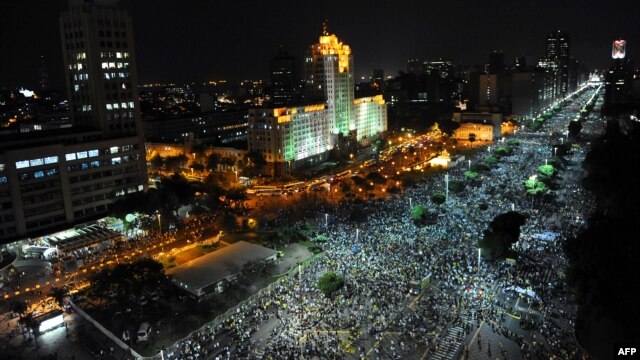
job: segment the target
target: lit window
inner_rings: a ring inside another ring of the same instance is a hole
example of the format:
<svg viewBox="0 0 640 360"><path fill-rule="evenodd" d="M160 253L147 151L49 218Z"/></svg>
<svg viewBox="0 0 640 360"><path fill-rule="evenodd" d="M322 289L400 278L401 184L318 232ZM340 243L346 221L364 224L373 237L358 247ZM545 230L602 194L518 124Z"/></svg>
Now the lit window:
<svg viewBox="0 0 640 360"><path fill-rule="evenodd" d="M94 157L99 156L99 151L97 150L92 150L88 151L88 156L90 157Z"/></svg>
<svg viewBox="0 0 640 360"><path fill-rule="evenodd" d="M122 58L122 53L120 52L116 52L116 58Z"/></svg>
<svg viewBox="0 0 640 360"><path fill-rule="evenodd" d="M132 101L129 102L129 107L133 109L134 107L134 102Z"/></svg>
<svg viewBox="0 0 640 360"><path fill-rule="evenodd" d="M127 107L127 103L126 102L122 102L124 103L121 103L121 107L124 109L128 108Z"/></svg>
<svg viewBox="0 0 640 360"><path fill-rule="evenodd" d="M58 156L49 156L44 158L44 163L46 164L50 164L57 163L58 161Z"/></svg>
<svg viewBox="0 0 640 360"><path fill-rule="evenodd" d="M117 103L115 103L112 105L114 109L119 109L119 104Z"/></svg>
<svg viewBox="0 0 640 360"><path fill-rule="evenodd" d="M82 63L78 63L77 65L77 69L80 70L82 70L83 66L83 65Z"/></svg>
<svg viewBox="0 0 640 360"><path fill-rule="evenodd" d="M25 160L21 161L17 161L16 164L16 169L20 169L29 167L29 162L28 160Z"/></svg>
<svg viewBox="0 0 640 360"><path fill-rule="evenodd" d="M119 164L122 162L120 157L116 157L112 158L112 165Z"/></svg>
<svg viewBox="0 0 640 360"><path fill-rule="evenodd" d="M75 92L79 91L80 87L78 84L74 84L74 90Z"/></svg>
<svg viewBox="0 0 640 360"><path fill-rule="evenodd" d="M108 62L102 62L101 64L101 68L103 69L107 69L108 67Z"/></svg>
<svg viewBox="0 0 640 360"><path fill-rule="evenodd" d="M44 172L42 171L37 171L35 172L34 173L34 178L40 178L44 177Z"/></svg>
<svg viewBox="0 0 640 360"><path fill-rule="evenodd" d="M87 152L85 151L81 151L83 152L77 152L77 157L78 159L82 159L87 158Z"/></svg>
<svg viewBox="0 0 640 360"><path fill-rule="evenodd" d="M111 154L113 154L118 153L119 149L117 146L113 146L115 147L110 147L110 149L109 149Z"/></svg>
<svg viewBox="0 0 640 360"><path fill-rule="evenodd" d="M67 153L65 156L66 161L69 161L76 160L76 154L74 153Z"/></svg>
<svg viewBox="0 0 640 360"><path fill-rule="evenodd" d="M37 158L39 159L33 159L29 161L30 166L39 166L44 164L44 160L41 158Z"/></svg>
<svg viewBox="0 0 640 360"><path fill-rule="evenodd" d="M115 68L116 67L114 62L109 62L109 68Z"/></svg>
<svg viewBox="0 0 640 360"><path fill-rule="evenodd" d="M112 110L113 108L111 104L106 104L106 109L108 110Z"/></svg>

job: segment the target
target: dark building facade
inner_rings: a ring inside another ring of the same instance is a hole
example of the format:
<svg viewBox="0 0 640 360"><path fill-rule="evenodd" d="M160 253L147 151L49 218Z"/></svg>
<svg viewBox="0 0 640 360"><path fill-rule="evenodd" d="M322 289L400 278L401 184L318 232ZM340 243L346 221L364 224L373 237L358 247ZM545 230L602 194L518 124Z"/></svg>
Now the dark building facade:
<svg viewBox="0 0 640 360"><path fill-rule="evenodd" d="M137 80L131 19L124 10L117 8L114 1L90 1L70 0L68 9L59 17L67 88L73 127L48 131L4 136L0 139L0 241L4 242L23 237L41 234L75 224L92 220L107 214L109 206L120 196L145 190L147 183L147 173L137 91Z"/></svg>

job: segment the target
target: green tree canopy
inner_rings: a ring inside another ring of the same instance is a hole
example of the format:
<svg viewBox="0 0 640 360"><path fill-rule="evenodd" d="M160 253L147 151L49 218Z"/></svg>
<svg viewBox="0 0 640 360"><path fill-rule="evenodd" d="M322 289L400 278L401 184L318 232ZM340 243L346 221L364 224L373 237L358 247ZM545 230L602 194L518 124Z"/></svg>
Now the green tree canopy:
<svg viewBox="0 0 640 360"><path fill-rule="evenodd" d="M546 165L542 165L538 167L538 171L539 175L544 176L542 177L548 178L552 177L556 172L555 167L554 169L553 165L547 164Z"/></svg>
<svg viewBox="0 0 640 360"><path fill-rule="evenodd" d="M446 200L446 195L442 193L437 193L433 195L432 198L433 203L438 204L438 205L444 203Z"/></svg>
<svg viewBox="0 0 640 360"><path fill-rule="evenodd" d="M495 156L491 155L487 155L484 159L483 161L486 165L491 166L497 163L498 163L499 159Z"/></svg>
<svg viewBox="0 0 640 360"><path fill-rule="evenodd" d="M530 178L524 181L525 190L527 194L537 196L535 195L540 195L545 194L548 190L548 188L546 184L539 180L535 177L530 177Z"/></svg>
<svg viewBox="0 0 640 360"><path fill-rule="evenodd" d="M477 180L480 178L480 174L478 172L472 171L465 171L464 174L465 178L472 181Z"/></svg>
<svg viewBox="0 0 640 360"><path fill-rule="evenodd" d="M320 277L318 281L318 287L321 292L327 297L331 297L340 289L344 286L344 279L339 275L333 272L327 272Z"/></svg>
<svg viewBox="0 0 640 360"><path fill-rule="evenodd" d="M450 180L448 186L449 186L449 190L456 193L459 193L465 190L465 186L464 182L457 180Z"/></svg>
<svg viewBox="0 0 640 360"><path fill-rule="evenodd" d="M503 146L498 146L494 151L494 153L500 156L508 156L512 154L512 149L509 147L505 145L501 145Z"/></svg>

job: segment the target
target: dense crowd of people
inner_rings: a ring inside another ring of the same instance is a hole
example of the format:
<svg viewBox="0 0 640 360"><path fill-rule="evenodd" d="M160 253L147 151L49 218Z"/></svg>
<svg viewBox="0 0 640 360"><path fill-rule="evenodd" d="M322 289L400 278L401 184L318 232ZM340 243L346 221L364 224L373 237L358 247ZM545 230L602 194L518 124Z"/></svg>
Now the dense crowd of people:
<svg viewBox="0 0 640 360"><path fill-rule="evenodd" d="M564 134L567 125L562 116L556 115L545 123L545 134L521 130L513 137L519 140L513 155L504 157L477 183L460 194L451 194L444 205L431 204L431 196L445 187L441 176L433 176L397 197L355 204L345 202L332 209L322 209L316 214L328 240L323 246L325 253L293 276L284 277L271 291L264 291L239 307L221 323L197 332L166 352L169 358L194 359L200 358L223 359L255 358L272 359L292 359L307 358L340 359L344 358L403 359L416 354L435 354L449 351L452 358L475 346L490 354L508 356L502 342L479 337L472 345L468 340L473 330L486 323L499 338L516 343L520 350L519 357L527 359L577 358L582 354L573 337L575 314L570 292L565 285L564 270L567 266L562 249L563 238L574 234L593 207L580 186L580 165L588 149L579 146L563 157L567 167L556 180L558 188L551 199L533 198L525 193L522 183L553 155L549 137ZM516 263L488 263L478 257L477 244L489 222L497 215L514 209L528 217L519 241L514 247L519 256ZM329 271L342 275L346 285L332 297L325 297L316 286L319 276ZM415 203L437 209L437 222L421 228L413 224L408 197ZM428 273L434 285L417 297L410 295L410 282L424 279ZM519 329L510 328L504 318L518 310L522 316ZM357 206L368 216L363 223L349 222L349 215ZM447 171L451 178L463 180L464 167ZM489 154L489 150L474 155L471 162L480 161ZM324 229L324 214L330 211L330 225ZM590 136L601 129L592 126ZM480 210L483 203L488 210Z"/></svg>

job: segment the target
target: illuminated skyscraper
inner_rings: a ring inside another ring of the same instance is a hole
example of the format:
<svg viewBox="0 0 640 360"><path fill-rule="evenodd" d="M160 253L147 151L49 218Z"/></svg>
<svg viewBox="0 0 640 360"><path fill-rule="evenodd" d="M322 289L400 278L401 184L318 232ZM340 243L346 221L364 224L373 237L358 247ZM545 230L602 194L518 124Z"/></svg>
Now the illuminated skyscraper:
<svg viewBox="0 0 640 360"><path fill-rule="evenodd" d="M353 57L349 46L340 42L336 35L328 33L326 21L323 25L323 30L318 43L311 45L309 49L305 64L307 83L307 97L311 100L323 100L327 102L328 115L332 121L331 128L332 133L348 136L350 131L355 130L355 120L353 111L354 91Z"/></svg>
<svg viewBox="0 0 640 360"><path fill-rule="evenodd" d="M329 34L325 23L318 43L311 46L305 60L307 105L297 106L251 109L249 113L248 148L250 152L260 152L271 166L267 173L280 174L289 172L296 168L313 165L326 160L329 152L341 143L348 144L349 147L368 144L387 129L387 113L386 104L381 95L354 99L353 57L349 46L339 41L336 35Z"/></svg>

